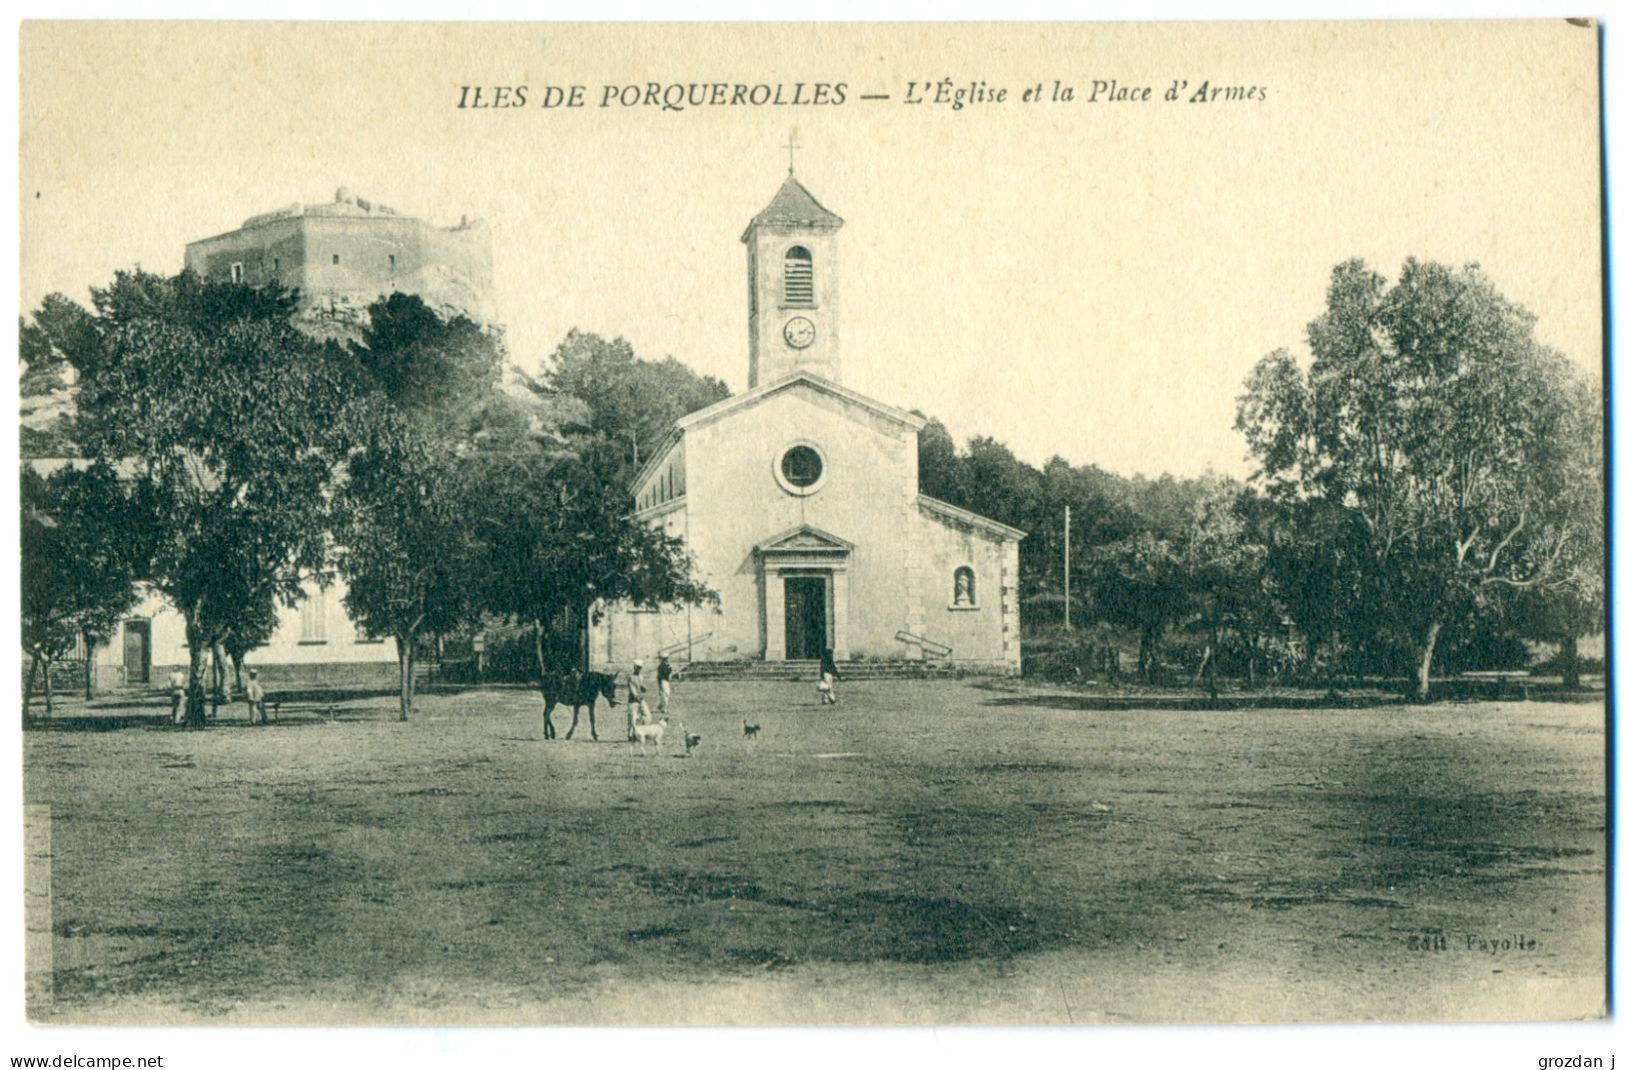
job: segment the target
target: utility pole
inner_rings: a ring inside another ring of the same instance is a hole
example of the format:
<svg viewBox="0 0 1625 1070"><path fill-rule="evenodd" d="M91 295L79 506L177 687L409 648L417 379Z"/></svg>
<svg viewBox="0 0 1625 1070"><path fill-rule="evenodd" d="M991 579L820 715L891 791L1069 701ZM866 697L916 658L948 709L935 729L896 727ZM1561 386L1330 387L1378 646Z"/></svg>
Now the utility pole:
<svg viewBox="0 0 1625 1070"><path fill-rule="evenodd" d="M1071 631L1070 597L1070 504L1064 506L1063 562L1064 582L1064 621L1066 630Z"/></svg>

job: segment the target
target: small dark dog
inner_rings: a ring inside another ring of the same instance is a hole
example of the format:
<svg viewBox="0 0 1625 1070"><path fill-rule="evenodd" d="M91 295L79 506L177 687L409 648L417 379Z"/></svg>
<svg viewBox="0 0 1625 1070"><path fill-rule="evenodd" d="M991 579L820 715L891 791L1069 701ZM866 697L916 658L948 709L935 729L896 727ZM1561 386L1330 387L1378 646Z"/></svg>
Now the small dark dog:
<svg viewBox="0 0 1625 1070"><path fill-rule="evenodd" d="M744 737L747 739L755 738L758 734L761 726L758 724L754 725L747 723L743 723Z"/></svg>
<svg viewBox="0 0 1625 1070"><path fill-rule="evenodd" d="M679 727L681 733L684 740L685 748L685 756L691 753L700 743L702 737L698 734L691 734L687 732L686 726L680 722Z"/></svg>

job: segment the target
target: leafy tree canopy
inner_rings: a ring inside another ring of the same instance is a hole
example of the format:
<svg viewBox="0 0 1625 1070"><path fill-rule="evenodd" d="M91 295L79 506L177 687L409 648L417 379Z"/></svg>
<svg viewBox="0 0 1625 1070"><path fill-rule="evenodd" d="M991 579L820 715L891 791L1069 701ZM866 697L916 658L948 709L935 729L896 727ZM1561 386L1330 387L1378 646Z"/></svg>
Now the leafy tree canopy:
<svg viewBox="0 0 1625 1070"><path fill-rule="evenodd" d="M1469 619L1479 601L1513 590L1541 588L1554 581L1582 522L1555 490L1580 477L1574 430L1599 424L1601 411L1584 411L1573 365L1533 337L1534 316L1507 301L1478 270L1409 260L1393 286L1356 259L1334 269L1325 312L1308 327L1312 361L1306 370L1285 350L1270 354L1251 372L1239 404L1237 426L1245 435L1264 487L1280 501L1320 502L1348 510L1364 571L1348 588L1365 601L1364 612L1411 652L1414 690L1425 697L1432 654L1442 627Z"/></svg>
<svg viewBox="0 0 1625 1070"><path fill-rule="evenodd" d="M442 316L415 294L395 293L370 305L360 341L349 348L363 379L374 385L400 411L434 419L467 429L470 415L478 412L493 393L504 355L500 337L461 314Z"/></svg>
<svg viewBox="0 0 1625 1070"><path fill-rule="evenodd" d="M97 345L92 353L74 356L80 375L78 431L88 457L129 473L143 499L151 503L151 556L145 577L185 616L193 669L187 717L202 722L201 654L228 634L239 615L271 598L290 603L299 597L303 579L326 566L329 491L343 455L351 391L336 349L313 342L290 325L292 302L285 294L230 284L204 284L188 272L171 278L122 272L108 289L95 291Z"/></svg>
<svg viewBox="0 0 1625 1070"><path fill-rule="evenodd" d="M592 455L612 466L612 475L626 483L679 418L730 396L728 386L717 378L699 376L671 356L655 362L639 358L628 341L620 338L608 341L597 335L572 329L553 353L537 388L546 393L578 399L585 407L585 420L565 428L573 436L600 436L614 447L606 454L595 448Z"/></svg>
<svg viewBox="0 0 1625 1070"><path fill-rule="evenodd" d="M95 464L85 468L61 467L47 477L25 464L20 472L22 649L47 664L70 649L78 636L93 642L111 637L122 617L138 602L137 577L143 572L151 547L144 537L151 529L143 512L149 505L126 491L109 465Z"/></svg>

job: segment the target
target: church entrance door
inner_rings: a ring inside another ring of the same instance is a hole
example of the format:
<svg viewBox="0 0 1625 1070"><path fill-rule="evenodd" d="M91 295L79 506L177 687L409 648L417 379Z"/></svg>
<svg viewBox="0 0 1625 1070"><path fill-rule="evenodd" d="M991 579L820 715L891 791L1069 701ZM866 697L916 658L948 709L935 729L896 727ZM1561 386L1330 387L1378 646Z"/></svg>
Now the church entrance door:
<svg viewBox="0 0 1625 1070"><path fill-rule="evenodd" d="M786 658L790 660L816 660L821 658L827 643L827 579L822 576L787 576L784 580Z"/></svg>

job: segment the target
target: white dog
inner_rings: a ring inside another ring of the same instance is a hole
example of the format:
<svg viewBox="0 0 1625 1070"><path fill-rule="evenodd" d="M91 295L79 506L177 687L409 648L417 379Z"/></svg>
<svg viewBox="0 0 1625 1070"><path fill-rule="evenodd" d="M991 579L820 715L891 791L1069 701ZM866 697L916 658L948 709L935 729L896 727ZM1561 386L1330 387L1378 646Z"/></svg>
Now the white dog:
<svg viewBox="0 0 1625 1070"><path fill-rule="evenodd" d="M665 729L669 722L669 718L663 718L651 724L633 724L634 742L640 751L644 751L646 742L651 740L655 743L658 753L663 753L662 746Z"/></svg>

